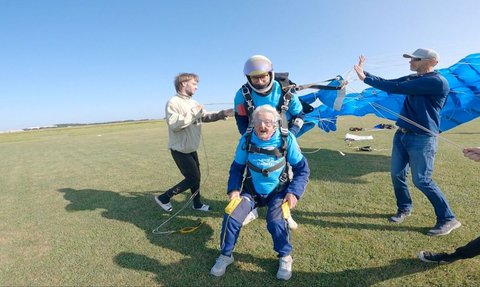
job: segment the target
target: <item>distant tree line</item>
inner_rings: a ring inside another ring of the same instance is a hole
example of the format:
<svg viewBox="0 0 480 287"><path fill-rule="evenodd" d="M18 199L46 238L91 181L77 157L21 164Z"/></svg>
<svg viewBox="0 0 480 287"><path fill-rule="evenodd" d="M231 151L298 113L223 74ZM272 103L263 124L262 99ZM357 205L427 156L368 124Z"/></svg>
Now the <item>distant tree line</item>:
<svg viewBox="0 0 480 287"><path fill-rule="evenodd" d="M141 119L139 120L132 120L112 121L107 122L87 123L68 123L58 124L47 126L36 127L26 128L23 129L24 131L35 130L45 129L58 128L72 127L79 126L87 126L105 124L111 124L120 123L133 122L148 121L152 119Z"/></svg>

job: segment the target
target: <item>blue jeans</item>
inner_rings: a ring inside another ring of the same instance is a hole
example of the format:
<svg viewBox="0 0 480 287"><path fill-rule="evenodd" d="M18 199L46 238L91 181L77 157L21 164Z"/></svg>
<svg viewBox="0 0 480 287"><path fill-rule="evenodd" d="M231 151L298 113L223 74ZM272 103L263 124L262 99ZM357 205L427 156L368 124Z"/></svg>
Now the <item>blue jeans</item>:
<svg viewBox="0 0 480 287"><path fill-rule="evenodd" d="M436 216L438 222L444 222L456 218L450 207L444 194L432 179L434 160L437 148L437 137L412 133L413 132L404 133L397 131L394 136L391 163L391 178L397 202L398 211L407 212L412 210L412 201L406 180L409 166L411 169L413 184L424 193L433 206Z"/></svg>

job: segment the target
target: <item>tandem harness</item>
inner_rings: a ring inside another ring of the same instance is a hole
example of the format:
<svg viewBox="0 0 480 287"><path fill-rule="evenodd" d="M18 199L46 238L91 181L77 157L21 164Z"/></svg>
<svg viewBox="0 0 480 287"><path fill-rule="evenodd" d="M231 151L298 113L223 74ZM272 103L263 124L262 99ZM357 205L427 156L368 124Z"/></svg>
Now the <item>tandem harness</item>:
<svg viewBox="0 0 480 287"><path fill-rule="evenodd" d="M282 93L280 100L276 107L277 110L281 116L281 123L280 127L288 129L288 122L286 116L292 96L292 93L296 93L296 84L288 79L288 73L276 73L274 80L280 83L281 87ZM244 104L247 114L249 121L251 121L251 116L255 108L251 94L251 89L247 82L241 89L244 100ZM305 114L313 111L313 107L306 103L301 101L303 111ZM249 122L249 127L251 124Z"/></svg>
<svg viewBox="0 0 480 287"><path fill-rule="evenodd" d="M283 159L276 164L266 169L261 169L254 165L248 160L246 164L248 168L263 175L263 176L268 177L270 172L283 168L283 170L279 177L279 185L274 193L281 191L283 187L289 180L289 166L286 160L286 155L288 147L287 139L288 137L288 122L286 116L292 95L295 91L295 84L288 79L288 73L277 73L274 80L278 81L282 88L282 96L276 108L279 111L281 118L279 125L279 129L281 134L281 146L272 150L261 148L251 142L251 137L254 129L251 116L255 108L251 94L250 88L247 83L242 86L242 94L244 98L244 103L247 113L249 121L249 125L245 133L245 150L249 153L259 153L276 157L277 159L281 158ZM247 171L247 175L245 181L248 186L249 192L253 191L253 184L251 181L251 177L248 176L249 171ZM309 104L301 102L303 106L304 111L310 112L314 109Z"/></svg>
<svg viewBox="0 0 480 287"><path fill-rule="evenodd" d="M276 157L278 159L282 158L278 163L268 168L262 169L254 165L248 160L246 164L248 168L254 171L262 174L263 176L268 177L271 172L283 168L283 169L279 177L279 185L275 189L275 190L272 194L282 191L284 187L289 181L289 165L286 160L286 157L288 146L287 140L288 136L288 129L281 129L281 145L279 148L269 149L265 149L258 146L251 142L251 138L253 131L253 127L250 126L247 130L245 134L245 142L244 149L249 153L258 153ZM254 188L251 176L249 176L249 170L247 170L247 174L244 179L244 182L247 186L247 191L255 198L256 196L253 192Z"/></svg>

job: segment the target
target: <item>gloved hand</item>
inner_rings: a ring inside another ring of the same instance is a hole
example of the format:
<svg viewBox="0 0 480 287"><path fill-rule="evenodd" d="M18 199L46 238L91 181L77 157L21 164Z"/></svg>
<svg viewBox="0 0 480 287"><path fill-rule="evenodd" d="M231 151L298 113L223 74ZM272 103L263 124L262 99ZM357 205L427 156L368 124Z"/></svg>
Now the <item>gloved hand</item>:
<svg viewBox="0 0 480 287"><path fill-rule="evenodd" d="M234 110L232 109L225 109L227 110L223 110L219 112L223 113L223 117L225 118L234 116Z"/></svg>
<svg viewBox="0 0 480 287"><path fill-rule="evenodd" d="M228 109L226 110L222 110L218 112L218 115L219 119L223 119L224 120L228 118L228 117L232 117L234 114L233 109Z"/></svg>
<svg viewBox="0 0 480 287"><path fill-rule="evenodd" d="M290 132L295 136L299 133L300 129L300 127L296 125L292 125L289 129Z"/></svg>

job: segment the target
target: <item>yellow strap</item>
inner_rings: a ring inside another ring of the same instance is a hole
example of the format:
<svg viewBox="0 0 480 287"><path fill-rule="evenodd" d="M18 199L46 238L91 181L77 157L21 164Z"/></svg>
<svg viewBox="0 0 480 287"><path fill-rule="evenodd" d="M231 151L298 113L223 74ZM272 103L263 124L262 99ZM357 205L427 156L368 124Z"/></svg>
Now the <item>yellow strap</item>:
<svg viewBox="0 0 480 287"><path fill-rule="evenodd" d="M287 219L291 216L290 213L290 208L288 202L289 201L285 201L282 205L281 207L282 209L283 218L286 219Z"/></svg>
<svg viewBox="0 0 480 287"><path fill-rule="evenodd" d="M234 210L240 203L242 199L240 198L235 198L231 200L225 208L225 213L229 215L231 215Z"/></svg>
<svg viewBox="0 0 480 287"><path fill-rule="evenodd" d="M198 229L201 225L205 223L206 221L198 219L199 223L195 226L191 227L185 227L178 230L179 233L184 234L193 232Z"/></svg>

